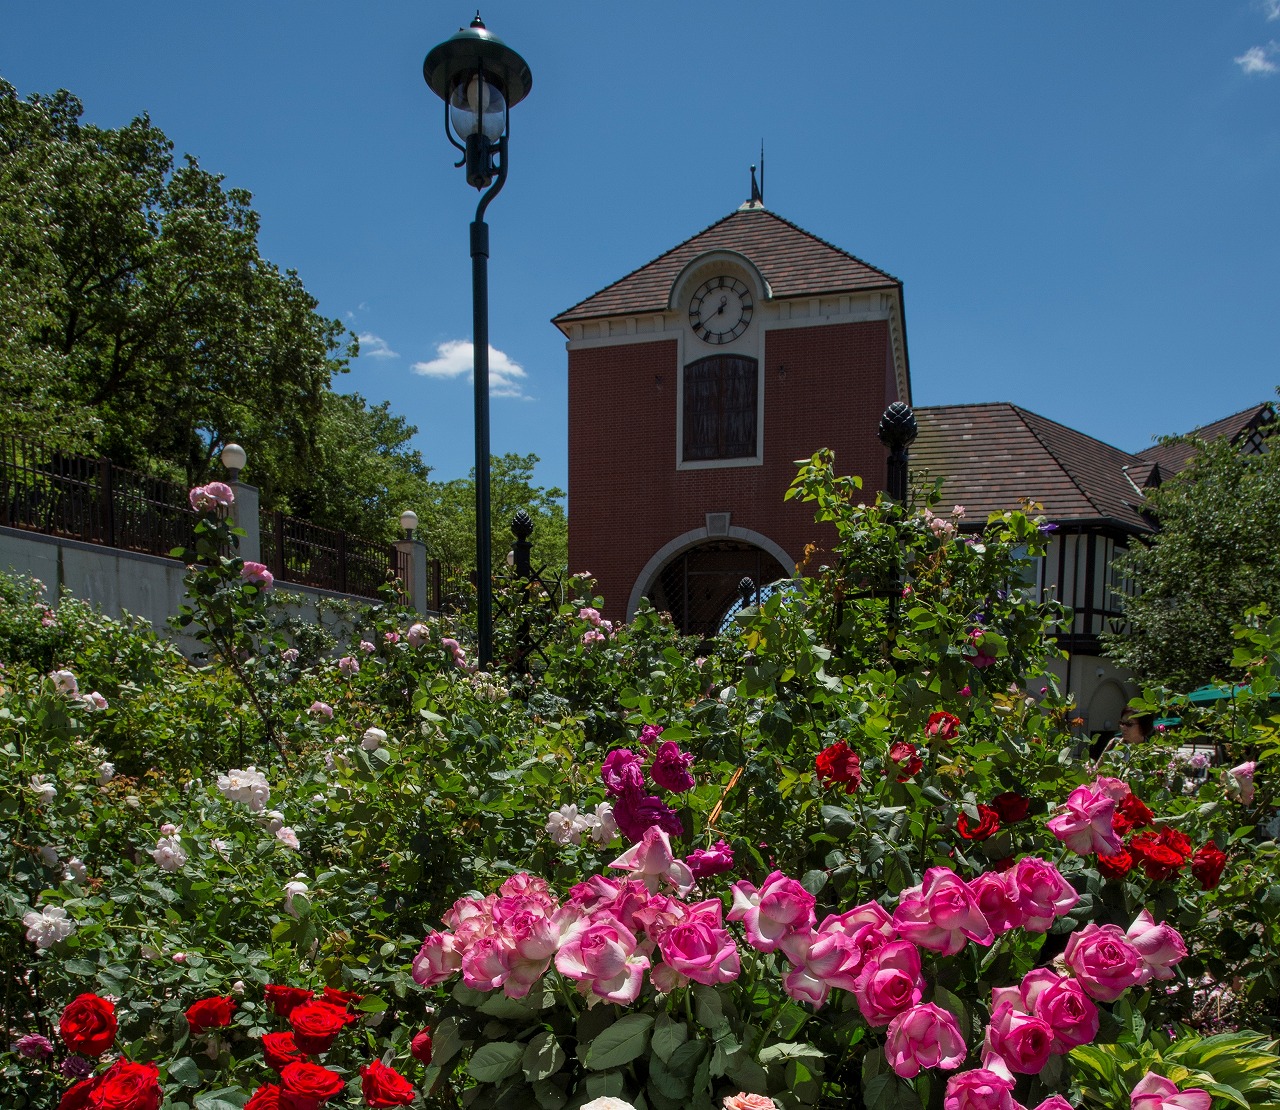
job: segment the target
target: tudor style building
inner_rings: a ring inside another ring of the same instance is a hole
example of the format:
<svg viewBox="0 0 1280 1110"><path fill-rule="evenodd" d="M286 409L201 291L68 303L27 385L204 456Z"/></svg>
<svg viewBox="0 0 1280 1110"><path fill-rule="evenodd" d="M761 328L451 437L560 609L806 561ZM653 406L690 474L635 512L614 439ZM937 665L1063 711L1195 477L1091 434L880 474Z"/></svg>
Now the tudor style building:
<svg viewBox="0 0 1280 1110"><path fill-rule="evenodd" d="M901 281L770 213L757 199L554 318L568 340L570 565L597 578L610 619L628 619L643 596L669 612L686 633L713 634L737 600L739 580L748 575L758 587L791 575L809 543L825 546L835 538L813 522L811 505L782 499L795 474L795 461L830 446L841 472L862 475L872 497L885 474L885 453L875 434L882 412L894 400L911 401Z"/></svg>

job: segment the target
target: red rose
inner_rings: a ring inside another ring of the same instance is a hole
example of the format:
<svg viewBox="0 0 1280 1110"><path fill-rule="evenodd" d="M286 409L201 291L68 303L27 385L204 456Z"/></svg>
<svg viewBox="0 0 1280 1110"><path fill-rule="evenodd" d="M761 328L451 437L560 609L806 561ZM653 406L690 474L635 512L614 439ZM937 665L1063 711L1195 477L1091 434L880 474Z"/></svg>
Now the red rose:
<svg viewBox="0 0 1280 1110"><path fill-rule="evenodd" d="M64 1009L59 1022L59 1032L68 1049L85 1056L98 1057L111 1048L115 1040L118 1026L113 1002L91 993L85 993L78 996Z"/></svg>
<svg viewBox="0 0 1280 1110"><path fill-rule="evenodd" d="M99 1082L97 1078L87 1078L77 1083L64 1093L58 1105L58 1110L85 1110L89 1105L89 1098Z"/></svg>
<svg viewBox="0 0 1280 1110"><path fill-rule="evenodd" d="M433 1047L430 1029L424 1029L413 1037L411 1044L411 1055L425 1065L430 1065L432 1057Z"/></svg>
<svg viewBox="0 0 1280 1110"><path fill-rule="evenodd" d="M957 830L964 839L979 841L987 839L1000 830L1000 821L998 812L991 807L980 804L977 807L979 818L977 823L972 822L967 813L962 810L957 820Z"/></svg>
<svg viewBox="0 0 1280 1110"><path fill-rule="evenodd" d="M311 1054L326 1052L338 1034L345 1025L356 1020L343 1009L323 1001L311 1001L295 1007L289 1015L295 1042L299 1050Z"/></svg>
<svg viewBox="0 0 1280 1110"><path fill-rule="evenodd" d="M950 742L958 736L961 722L957 716L946 711L936 711L930 715L925 730L926 734L945 742Z"/></svg>
<svg viewBox="0 0 1280 1110"><path fill-rule="evenodd" d="M1185 834L1175 828L1167 826L1160 830L1159 837L1160 843L1178 854L1184 862L1191 857L1193 850L1191 841Z"/></svg>
<svg viewBox="0 0 1280 1110"><path fill-rule="evenodd" d="M199 1000L187 1009L185 1013L192 1036L199 1036L211 1029L224 1028L230 1025L236 1006L234 999L229 996L216 996Z"/></svg>
<svg viewBox="0 0 1280 1110"><path fill-rule="evenodd" d="M350 991L345 991L325 986L321 996L322 1000L341 1007L345 1007L354 1002L358 1003L366 996Z"/></svg>
<svg viewBox="0 0 1280 1110"><path fill-rule="evenodd" d="M1166 843L1163 838L1163 833L1148 832L1135 835L1131 838L1129 846L1131 853L1136 856L1148 878L1154 881L1160 881L1172 878L1183 867L1186 857Z"/></svg>
<svg viewBox="0 0 1280 1110"><path fill-rule="evenodd" d="M991 805L996 811L1002 824L1006 825L1016 823L1025 819L1029 812L1030 798L1015 791L1009 791L992 798Z"/></svg>
<svg viewBox="0 0 1280 1110"><path fill-rule="evenodd" d="M376 1059L370 1064L360 1068L362 1094L367 1105L376 1108L385 1108L408 1105L414 1101L416 1092L412 1085L401 1075Z"/></svg>
<svg viewBox="0 0 1280 1110"><path fill-rule="evenodd" d="M820 782L827 787L844 782L846 793L853 794L861 783L860 757L850 749L845 741L839 741L820 752L815 761L815 766Z"/></svg>
<svg viewBox="0 0 1280 1110"><path fill-rule="evenodd" d="M1195 853L1191 861L1191 872L1204 890L1217 889L1228 858L1211 840Z"/></svg>
<svg viewBox="0 0 1280 1110"><path fill-rule="evenodd" d="M340 1075L317 1064L304 1061L288 1064L283 1070L282 1075L281 1093L286 1098L291 1096L302 1099L309 1099L317 1103L326 1101L343 1090L345 1083Z"/></svg>
<svg viewBox="0 0 1280 1110"><path fill-rule="evenodd" d="M290 986L269 984L264 988L265 1000L277 1015L288 1017L294 1007L311 1000L313 996L311 991Z"/></svg>
<svg viewBox="0 0 1280 1110"><path fill-rule="evenodd" d="M1097 859L1097 868L1104 877L1117 880L1121 879L1129 873L1133 866L1133 858L1129 851L1123 848L1111 855L1098 854Z"/></svg>
<svg viewBox="0 0 1280 1110"><path fill-rule="evenodd" d="M288 1032L271 1032L262 1037L262 1044L265 1060L268 1066L279 1073L290 1063L305 1060L305 1054L299 1051L293 1034Z"/></svg>
<svg viewBox="0 0 1280 1110"><path fill-rule="evenodd" d="M1132 829L1151 825L1155 814L1130 791L1116 807L1113 816L1113 831L1122 836L1127 835Z"/></svg>
<svg viewBox="0 0 1280 1110"><path fill-rule="evenodd" d="M1003 873L1012 869L1015 865L1017 861L1017 857L1012 854L999 860L992 861L989 869L994 872Z"/></svg>
<svg viewBox="0 0 1280 1110"><path fill-rule="evenodd" d="M256 1090L245 1106L243 1110L281 1110L280 1096L281 1092L280 1087L274 1084L266 1084Z"/></svg>
<svg viewBox="0 0 1280 1110"><path fill-rule="evenodd" d="M890 746L888 755L891 762L897 764L900 769L896 780L904 783L920 771L923 765L922 760L917 754L917 746L905 741L896 741ZM886 766L886 773L890 770Z"/></svg>
<svg viewBox="0 0 1280 1110"><path fill-rule="evenodd" d="M121 1059L114 1064L100 1077L86 1104L89 1110L158 1110L162 1097L158 1066L148 1063L137 1063Z"/></svg>

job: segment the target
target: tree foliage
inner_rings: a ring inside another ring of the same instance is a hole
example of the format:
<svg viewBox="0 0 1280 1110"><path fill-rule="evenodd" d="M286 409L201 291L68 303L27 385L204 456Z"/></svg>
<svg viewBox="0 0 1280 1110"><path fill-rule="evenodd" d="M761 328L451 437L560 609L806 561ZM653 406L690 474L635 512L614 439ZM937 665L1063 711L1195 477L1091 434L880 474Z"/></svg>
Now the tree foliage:
<svg viewBox="0 0 1280 1110"><path fill-rule="evenodd" d="M1232 663L1234 645L1232 630L1252 606L1274 600L1280 590L1280 456L1269 439L1262 454L1244 454L1226 438L1202 444L1187 468L1148 494L1148 507L1158 519L1160 530L1148 540L1140 541L1119 564L1119 571L1137 582L1141 592L1125 601L1125 612L1132 625L1131 633L1106 635L1108 654L1144 682L1189 689L1214 679L1236 676Z"/></svg>

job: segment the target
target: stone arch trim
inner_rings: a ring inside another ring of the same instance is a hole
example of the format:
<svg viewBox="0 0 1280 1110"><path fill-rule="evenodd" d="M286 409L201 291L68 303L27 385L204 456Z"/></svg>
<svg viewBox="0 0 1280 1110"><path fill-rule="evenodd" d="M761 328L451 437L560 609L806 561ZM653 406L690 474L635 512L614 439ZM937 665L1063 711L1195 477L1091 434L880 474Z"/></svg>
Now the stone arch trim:
<svg viewBox="0 0 1280 1110"><path fill-rule="evenodd" d="M724 532L713 532L704 525L677 536L661 547L647 562L634 583L627 605L626 620L630 621L634 615L641 599L659 571L669 560L689 549L711 540L732 539L751 544L771 555L782 566L795 568L797 562L781 546L767 536L746 528L731 526Z"/></svg>

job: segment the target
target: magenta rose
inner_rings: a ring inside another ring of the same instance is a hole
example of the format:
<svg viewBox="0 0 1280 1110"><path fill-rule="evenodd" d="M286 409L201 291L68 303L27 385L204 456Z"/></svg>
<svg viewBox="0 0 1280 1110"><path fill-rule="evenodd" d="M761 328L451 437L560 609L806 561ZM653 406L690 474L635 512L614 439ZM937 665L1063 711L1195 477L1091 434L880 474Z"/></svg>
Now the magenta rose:
<svg viewBox="0 0 1280 1110"><path fill-rule="evenodd" d="M685 862L696 879L702 879L726 872L732 869L734 861L733 852L724 840L720 839L710 849L697 849L687 856Z"/></svg>
<svg viewBox="0 0 1280 1110"><path fill-rule="evenodd" d="M968 1052L954 1017L951 1013L931 1003L914 1005L896 1016L889 1025L885 1047L886 1057L895 1072L903 1078L912 1079L924 1068L938 1068L952 1070L958 1067Z"/></svg>
<svg viewBox="0 0 1280 1110"><path fill-rule="evenodd" d="M593 994L608 1001L626 1005L636 1000L641 987L644 972L650 965L648 958L639 952L635 935L608 913L602 913L594 917L581 919L567 931L555 958L557 970L566 977L581 983Z"/></svg>
<svg viewBox="0 0 1280 1110"><path fill-rule="evenodd" d="M723 905L717 897L689 907L687 916L662 932L658 943L664 962L681 975L693 981L708 985L716 985L734 981L740 972L740 957L735 943L722 921Z"/></svg>
<svg viewBox="0 0 1280 1110"><path fill-rule="evenodd" d="M1141 955L1144 966L1144 976L1140 982L1145 983L1151 979L1169 980L1174 978L1174 966L1187 955L1186 945L1178 931L1166 923L1156 923L1148 909L1143 910L1125 933L1126 938Z"/></svg>
<svg viewBox="0 0 1280 1110"><path fill-rule="evenodd" d="M1072 851L1082 856L1095 854L1110 855L1122 849L1123 842L1112 826L1117 801L1102 789L1081 785L1071 792L1058 814L1047 822L1048 829Z"/></svg>
<svg viewBox="0 0 1280 1110"><path fill-rule="evenodd" d="M1070 1103L1065 1100L1061 1095L1053 1095L1036 1106L1033 1110L1074 1110Z"/></svg>
<svg viewBox="0 0 1280 1110"><path fill-rule="evenodd" d="M1131 1091L1131 1110L1211 1110L1212 1098L1205 1090L1197 1088L1180 1090L1174 1082L1149 1071Z"/></svg>
<svg viewBox="0 0 1280 1110"><path fill-rule="evenodd" d="M979 1068L957 1074L948 1080L943 1106L945 1110L1024 1110L1013 1097L1014 1081L994 1071L984 1068Z"/></svg>
<svg viewBox="0 0 1280 1110"><path fill-rule="evenodd" d="M647 829L656 826L671 835L676 836L683 835L683 827L676 813L656 796L626 793L617 796L614 802L613 817L619 829L628 840L635 844L642 839Z"/></svg>
<svg viewBox="0 0 1280 1110"><path fill-rule="evenodd" d="M772 953L794 934L808 935L813 929L815 897L796 881L787 877L781 871L773 871L758 890L746 880L732 885L733 902L727 920L743 922L749 944L760 952Z"/></svg>
<svg viewBox="0 0 1280 1110"><path fill-rule="evenodd" d="M990 945L994 939L994 933L967 884L951 868L935 867L927 870L921 885L903 890L893 916L894 926L901 937L925 948L947 955L954 955L962 950L967 939L983 945Z"/></svg>
<svg viewBox="0 0 1280 1110"><path fill-rule="evenodd" d="M968 883L969 889L996 937L1023 925L1025 918L1018 889L1012 872L992 872L983 873Z"/></svg>
<svg viewBox="0 0 1280 1110"><path fill-rule="evenodd" d="M602 765L601 777L609 795L615 798L622 795L642 792L644 787L643 767L639 758L629 749L614 749L609 752Z"/></svg>
<svg viewBox="0 0 1280 1110"><path fill-rule="evenodd" d="M695 780L689 770L695 758L692 753L682 751L674 741L666 741L659 745L650 768L650 773L653 781L663 788L673 793L684 793L693 788Z"/></svg>
<svg viewBox="0 0 1280 1110"><path fill-rule="evenodd" d="M1034 1014L1045 1021L1053 1032L1053 1045L1050 1051L1055 1055L1063 1055L1075 1047L1091 1043L1099 1032L1100 1018L1097 1006L1087 995L1079 982L1072 978L1053 976L1053 980L1035 994L1032 1005Z"/></svg>
<svg viewBox="0 0 1280 1110"><path fill-rule="evenodd" d="M867 959L856 981L854 995L863 1016L872 1027L886 1025L898 1015L921 1001L923 985L919 952L915 945L907 941L892 941L887 943Z"/></svg>
<svg viewBox="0 0 1280 1110"><path fill-rule="evenodd" d="M1063 954L1064 961L1090 997L1098 1001L1115 1002L1128 988L1144 981L1146 966L1141 954L1117 926L1110 924L1099 926L1094 922L1070 936Z"/></svg>
<svg viewBox="0 0 1280 1110"><path fill-rule="evenodd" d="M986 1048L1000 1057L1011 1071L1022 1074L1036 1074L1045 1066L1051 1053L1054 1032L1043 1019L1019 1010L1010 1002L1004 1001L993 1009L986 1033Z"/></svg>
<svg viewBox="0 0 1280 1110"><path fill-rule="evenodd" d="M1016 887L1023 916L1023 927L1032 932L1046 932L1056 918L1065 914L1079 902L1079 895L1066 880L1053 863L1034 857L1023 857L1011 872L1011 883Z"/></svg>

